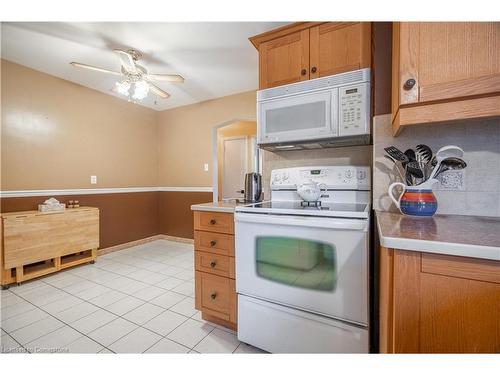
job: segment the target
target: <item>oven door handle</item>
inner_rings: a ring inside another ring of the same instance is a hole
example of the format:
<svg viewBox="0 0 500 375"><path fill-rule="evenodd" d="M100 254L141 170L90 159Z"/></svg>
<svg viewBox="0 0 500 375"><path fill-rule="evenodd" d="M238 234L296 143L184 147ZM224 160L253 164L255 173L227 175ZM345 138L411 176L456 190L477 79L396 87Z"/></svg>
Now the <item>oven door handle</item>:
<svg viewBox="0 0 500 375"><path fill-rule="evenodd" d="M368 231L368 219L356 219L322 218L306 216L293 216L279 215L261 214L239 213L235 213L235 222L242 222L264 224L274 224L292 226L309 227L333 229L354 230L359 230Z"/></svg>

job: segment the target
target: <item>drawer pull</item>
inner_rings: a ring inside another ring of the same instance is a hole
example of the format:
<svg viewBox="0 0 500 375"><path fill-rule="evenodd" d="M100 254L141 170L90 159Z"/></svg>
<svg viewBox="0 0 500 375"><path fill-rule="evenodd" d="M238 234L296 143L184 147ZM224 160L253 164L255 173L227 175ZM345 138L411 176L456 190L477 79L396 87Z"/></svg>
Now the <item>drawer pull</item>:
<svg viewBox="0 0 500 375"><path fill-rule="evenodd" d="M216 261L212 261L211 260L210 265L211 268L215 268L216 265Z"/></svg>
<svg viewBox="0 0 500 375"><path fill-rule="evenodd" d="M210 246L213 247L218 243L214 240L213 240L211 241L210 242Z"/></svg>
<svg viewBox="0 0 500 375"><path fill-rule="evenodd" d="M213 292L210 297L211 297L212 300L215 300L217 296L217 293L215 292Z"/></svg>
<svg viewBox="0 0 500 375"><path fill-rule="evenodd" d="M216 220L214 219L212 219L208 222L212 225L215 225L216 224Z"/></svg>

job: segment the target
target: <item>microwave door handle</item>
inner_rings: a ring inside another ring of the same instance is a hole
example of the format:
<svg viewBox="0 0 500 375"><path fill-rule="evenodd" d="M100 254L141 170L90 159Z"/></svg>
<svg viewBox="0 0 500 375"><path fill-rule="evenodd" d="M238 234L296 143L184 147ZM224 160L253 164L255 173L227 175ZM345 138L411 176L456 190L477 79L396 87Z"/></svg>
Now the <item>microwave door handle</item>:
<svg viewBox="0 0 500 375"><path fill-rule="evenodd" d="M238 213L235 216L235 222L245 222L263 224L278 224L290 226L312 227L332 229L357 230L367 230L367 220L359 219L345 219L327 218L303 217L294 217L283 215L258 214Z"/></svg>

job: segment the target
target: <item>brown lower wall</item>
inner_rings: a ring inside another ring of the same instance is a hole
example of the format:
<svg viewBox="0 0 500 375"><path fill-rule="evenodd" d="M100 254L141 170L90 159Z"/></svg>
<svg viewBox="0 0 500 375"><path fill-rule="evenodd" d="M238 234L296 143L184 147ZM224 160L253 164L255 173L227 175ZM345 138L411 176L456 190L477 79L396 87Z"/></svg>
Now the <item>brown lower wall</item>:
<svg viewBox="0 0 500 375"><path fill-rule="evenodd" d="M159 192L142 192L138 193L121 193L99 194L55 196L59 201L66 203L70 200L79 200L80 205L98 207L100 211L100 248L104 248L148 237L159 234L159 219L158 204ZM9 212L29 210L36 210L39 204L51 197L47 196L34 196L32 197L0 198L1 212Z"/></svg>
<svg viewBox="0 0 500 375"><path fill-rule="evenodd" d="M119 193L55 196L60 201L66 203L70 200L79 200L81 206L91 206L100 208L100 249L141 239L159 234L164 234L172 236L193 239L193 214L190 208L192 204L204 203L212 201L212 193L198 192L143 192L139 193ZM36 210L38 205L51 196L34 196L30 197L0 198L0 212L9 212L31 210Z"/></svg>
<svg viewBox="0 0 500 375"><path fill-rule="evenodd" d="M212 201L213 196L211 192L159 192L159 213L160 211L159 223L160 233L178 237L194 239L193 222L193 213L189 207L193 204L206 203Z"/></svg>

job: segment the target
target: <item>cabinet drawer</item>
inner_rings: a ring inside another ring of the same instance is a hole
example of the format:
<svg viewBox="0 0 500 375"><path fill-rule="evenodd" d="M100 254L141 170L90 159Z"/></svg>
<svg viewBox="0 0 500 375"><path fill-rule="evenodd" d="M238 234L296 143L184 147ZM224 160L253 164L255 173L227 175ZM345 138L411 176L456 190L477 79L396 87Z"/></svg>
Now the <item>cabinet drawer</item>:
<svg viewBox="0 0 500 375"><path fill-rule="evenodd" d="M234 278L234 258L222 255L212 253L208 253L200 251L195 251L195 270L213 274L225 277L230 277Z"/></svg>
<svg viewBox="0 0 500 375"><path fill-rule="evenodd" d="M214 232L230 234L234 234L234 215L230 213L211 212L199 211L194 211L194 229L197 230L210 231Z"/></svg>
<svg viewBox="0 0 500 375"><path fill-rule="evenodd" d="M209 274L204 272L196 271L195 282L196 286L195 303L197 309L216 317L236 323L236 301L235 280L228 278Z"/></svg>
<svg viewBox="0 0 500 375"><path fill-rule="evenodd" d="M234 256L234 236L232 235L223 234L211 232L199 231L195 231L195 250L229 256Z"/></svg>
<svg viewBox="0 0 500 375"><path fill-rule="evenodd" d="M454 256L422 253L421 258L421 272L454 277L488 282L500 284L500 262L491 260Z"/></svg>

